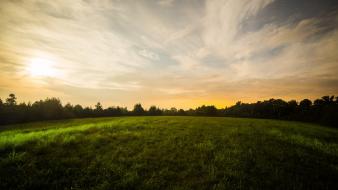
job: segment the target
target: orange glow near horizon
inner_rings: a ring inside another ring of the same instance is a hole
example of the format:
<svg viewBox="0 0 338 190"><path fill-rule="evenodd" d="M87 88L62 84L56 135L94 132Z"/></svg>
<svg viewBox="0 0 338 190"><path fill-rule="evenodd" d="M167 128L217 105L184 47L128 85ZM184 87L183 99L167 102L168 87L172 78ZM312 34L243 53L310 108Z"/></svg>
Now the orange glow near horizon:
<svg viewBox="0 0 338 190"><path fill-rule="evenodd" d="M136 103L141 103L146 107L157 105L164 108L174 107L188 109L204 105L214 105L220 108L233 105L238 101L250 103L275 98L287 100L315 99L327 95L338 95L338 53L338 27L337 12L319 5L326 4L321 1L304 7L299 4L297 9L290 9L294 4L269 10L278 5L277 1L269 0L225 0L198 2L189 5L183 1L169 1L165 4L154 1L43 1L28 0L24 1L0 1L0 97L3 101L11 93L17 94L18 101L30 102L50 97L57 97L64 103L80 104L86 106L92 106L99 101L105 106L125 106L130 108ZM321 8L318 12L306 10L311 6ZM318 17L319 12L328 12L324 16Z"/></svg>

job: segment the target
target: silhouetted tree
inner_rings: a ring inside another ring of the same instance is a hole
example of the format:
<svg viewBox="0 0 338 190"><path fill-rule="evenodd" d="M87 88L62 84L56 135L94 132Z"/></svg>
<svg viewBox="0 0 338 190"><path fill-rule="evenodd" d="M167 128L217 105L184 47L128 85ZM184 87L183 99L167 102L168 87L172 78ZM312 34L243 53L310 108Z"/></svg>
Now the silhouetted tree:
<svg viewBox="0 0 338 190"><path fill-rule="evenodd" d="M334 96L323 96L322 99L324 101L321 101L325 104L330 104L334 102Z"/></svg>
<svg viewBox="0 0 338 190"><path fill-rule="evenodd" d="M312 103L309 99L305 99L301 101L299 105L301 108L302 109L307 109L307 110L311 107Z"/></svg>
<svg viewBox="0 0 338 190"><path fill-rule="evenodd" d="M86 116L84 115L82 106L77 104L77 105L74 106L73 111L76 117L82 117Z"/></svg>
<svg viewBox="0 0 338 190"><path fill-rule="evenodd" d="M311 116L313 111L311 111L312 107L311 108L312 104L312 101L308 99L303 99L305 100L300 101L298 109L294 117L294 120L306 121L310 121L310 118L312 118L311 120L315 119Z"/></svg>
<svg viewBox="0 0 338 190"><path fill-rule="evenodd" d="M74 107L69 103L67 103L64 107L64 112L63 114L65 118L71 118L75 117L74 110L73 111Z"/></svg>
<svg viewBox="0 0 338 190"><path fill-rule="evenodd" d="M189 108L186 112L185 111L186 115L192 116L196 115L195 112L195 110L194 110L190 108L190 110Z"/></svg>
<svg viewBox="0 0 338 190"><path fill-rule="evenodd" d="M94 113L96 117L102 116L106 116L104 114L103 108L100 102L96 102L98 103L95 105L95 110L93 110Z"/></svg>
<svg viewBox="0 0 338 190"><path fill-rule="evenodd" d="M155 106L151 106L148 111L148 115L154 115L154 116L158 115L162 115L162 110L158 108Z"/></svg>
<svg viewBox="0 0 338 190"><path fill-rule="evenodd" d="M296 111L296 109L298 105L296 100L292 100L288 102L288 106L291 112L292 111Z"/></svg>
<svg viewBox="0 0 338 190"><path fill-rule="evenodd" d="M61 101L56 98L48 98L44 100L40 100L33 103L17 103L15 94L10 94L5 103L0 98L0 124L5 124L44 120L83 117L123 116L130 115L167 115L212 116L223 116L244 117L265 118L306 121L309 122L314 122L337 127L338 121L338 97L332 96L324 96L321 98L314 100L314 103L307 99L301 100L299 106L295 100L287 102L281 99L273 99L261 101L257 101L256 103L243 103L239 101L233 106L227 107L223 109L217 109L214 105L207 106L203 105L195 109L190 109L186 111L182 109L177 109L174 107L162 110L155 106L151 106L147 112L143 108L141 104L136 104L131 112L122 107L109 107L104 109L99 101L95 106L95 110L88 106L84 108L80 105L73 105L69 103L62 107Z"/></svg>
<svg viewBox="0 0 338 190"><path fill-rule="evenodd" d="M6 104L10 106L12 106L16 105L16 98L15 94L9 94L9 96L6 100Z"/></svg>
<svg viewBox="0 0 338 190"><path fill-rule="evenodd" d="M197 115L206 116L216 116L217 114L217 109L216 107L212 105L213 106L207 106L203 105L203 106L196 108L196 110L195 110Z"/></svg>
<svg viewBox="0 0 338 190"><path fill-rule="evenodd" d="M178 111L177 108L173 107L169 108L171 109L164 109L163 111L163 115L173 116L178 115Z"/></svg>
<svg viewBox="0 0 338 190"><path fill-rule="evenodd" d="M96 102L98 103L95 105L95 110L99 112L103 110L102 106L100 102Z"/></svg>
<svg viewBox="0 0 338 190"><path fill-rule="evenodd" d="M322 99L316 99L314 102L314 106L320 106L324 104L324 100Z"/></svg>
<svg viewBox="0 0 338 190"><path fill-rule="evenodd" d="M144 115L145 114L145 110L144 109L140 103L134 105L133 114L136 115Z"/></svg>
<svg viewBox="0 0 338 190"><path fill-rule="evenodd" d="M128 110L125 108L123 108L118 106L116 107L110 107L104 110L104 115L107 116L119 116L126 115L128 114Z"/></svg>
<svg viewBox="0 0 338 190"><path fill-rule="evenodd" d="M63 108L61 103L59 99L55 98L48 98L44 101L36 102L32 105L33 108L36 107L40 113L41 117L48 120L53 119L61 119L63 115Z"/></svg>
<svg viewBox="0 0 338 190"><path fill-rule="evenodd" d="M171 115L176 115L177 113L177 108L173 107L171 107L170 110Z"/></svg>
<svg viewBox="0 0 338 190"><path fill-rule="evenodd" d="M91 117L96 116L94 114L94 110L90 107L86 107L83 109L83 113L84 117Z"/></svg>
<svg viewBox="0 0 338 190"><path fill-rule="evenodd" d="M183 109L179 109L177 114L181 116L187 115L186 114L186 113Z"/></svg>

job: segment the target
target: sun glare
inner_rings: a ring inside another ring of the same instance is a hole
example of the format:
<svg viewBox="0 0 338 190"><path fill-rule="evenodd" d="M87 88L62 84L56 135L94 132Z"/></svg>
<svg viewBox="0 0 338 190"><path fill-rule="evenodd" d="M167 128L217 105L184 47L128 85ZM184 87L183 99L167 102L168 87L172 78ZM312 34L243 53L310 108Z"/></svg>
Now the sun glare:
<svg viewBox="0 0 338 190"><path fill-rule="evenodd" d="M32 59L27 68L27 72L32 76L37 77L54 77L57 75L57 71L54 67L54 62L50 60L41 58L35 58L33 59Z"/></svg>

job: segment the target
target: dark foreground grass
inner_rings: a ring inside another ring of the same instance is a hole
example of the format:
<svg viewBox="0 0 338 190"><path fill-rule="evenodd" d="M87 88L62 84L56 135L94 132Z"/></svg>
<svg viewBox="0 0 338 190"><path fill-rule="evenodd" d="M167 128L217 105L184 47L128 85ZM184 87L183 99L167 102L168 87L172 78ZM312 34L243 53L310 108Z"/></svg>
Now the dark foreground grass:
<svg viewBox="0 0 338 190"><path fill-rule="evenodd" d="M338 189L338 130L304 123L267 120L199 117L124 117L122 118L107 118L74 120L25 124L5 127L0 133L0 189Z"/></svg>

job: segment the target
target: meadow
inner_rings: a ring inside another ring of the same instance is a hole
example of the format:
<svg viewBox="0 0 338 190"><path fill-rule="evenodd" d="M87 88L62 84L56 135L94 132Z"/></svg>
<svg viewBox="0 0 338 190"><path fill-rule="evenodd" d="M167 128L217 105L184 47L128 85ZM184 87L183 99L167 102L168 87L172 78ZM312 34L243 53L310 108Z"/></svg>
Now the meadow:
<svg viewBox="0 0 338 190"><path fill-rule="evenodd" d="M0 126L0 189L135 189L314 189L338 189L338 129L305 123L274 120L219 117L204 117L150 116L148 117L115 117L80 119L40 122L4 126Z"/></svg>

